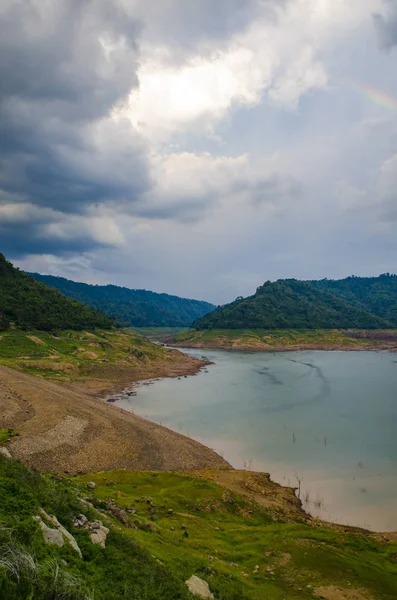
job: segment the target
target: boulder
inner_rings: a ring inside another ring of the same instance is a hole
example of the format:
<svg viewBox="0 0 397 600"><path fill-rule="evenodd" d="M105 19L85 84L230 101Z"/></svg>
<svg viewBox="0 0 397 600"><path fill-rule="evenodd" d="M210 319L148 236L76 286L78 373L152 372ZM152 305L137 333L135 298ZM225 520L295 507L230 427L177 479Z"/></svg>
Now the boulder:
<svg viewBox="0 0 397 600"><path fill-rule="evenodd" d="M95 489L96 487L96 483L94 482L88 482L87 485L88 488L91 489Z"/></svg>
<svg viewBox="0 0 397 600"><path fill-rule="evenodd" d="M118 520L124 525L127 526L129 525L129 520L127 515L125 511L116 505L111 503L108 507L109 512Z"/></svg>
<svg viewBox="0 0 397 600"><path fill-rule="evenodd" d="M40 513L46 520L54 524L61 536L66 538L74 550L79 554L80 558L82 558L82 554L80 549L75 539L60 523L57 518L58 517L48 515L41 507Z"/></svg>
<svg viewBox="0 0 397 600"><path fill-rule="evenodd" d="M42 531L43 536L44 540L47 544L53 544L62 547L64 544L64 539L62 533L57 529L53 529L49 527L39 518L39 524Z"/></svg>
<svg viewBox="0 0 397 600"><path fill-rule="evenodd" d="M105 548L105 544L107 536L109 532L109 529L103 525L101 521L97 521L89 524L89 528L90 532L89 536L92 543L94 544L98 544L100 547Z"/></svg>
<svg viewBox="0 0 397 600"><path fill-rule="evenodd" d="M200 597L200 598L214 600L214 595L210 592L209 586L207 582L194 575L190 579L185 582L191 594Z"/></svg>
<svg viewBox="0 0 397 600"><path fill-rule="evenodd" d="M11 453L9 451L6 447L2 446L0 448L0 454L7 458L11 459L12 457Z"/></svg>

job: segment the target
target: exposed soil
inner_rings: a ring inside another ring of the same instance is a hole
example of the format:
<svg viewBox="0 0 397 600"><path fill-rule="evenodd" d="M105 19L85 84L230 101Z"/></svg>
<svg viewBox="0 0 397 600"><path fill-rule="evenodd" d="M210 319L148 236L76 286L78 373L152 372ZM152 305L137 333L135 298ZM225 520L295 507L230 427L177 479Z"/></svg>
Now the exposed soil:
<svg viewBox="0 0 397 600"><path fill-rule="evenodd" d="M102 398L111 394L123 391L126 387L136 382L154 379L196 375L201 368L211 363L210 361L197 359L175 350L169 350L166 355L166 359L151 360L140 364L132 369L119 364L112 364L102 365L98 368L92 368L89 374L85 377L73 382L65 384L72 389L82 391L87 394L93 395Z"/></svg>
<svg viewBox="0 0 397 600"><path fill-rule="evenodd" d="M92 472L124 468L134 470L190 470L210 468L230 469L230 465L213 451L191 439L113 406L69 386L54 383L40 377L23 374L6 367L0 367L0 428L16 427L19 435L8 444L11 454L25 463L42 471L62 473Z"/></svg>
<svg viewBox="0 0 397 600"><path fill-rule="evenodd" d="M225 344L214 342L197 343L187 342L181 342L177 344L169 343L170 347L190 349L209 349L235 351L266 352L273 351L282 352L286 352L307 350L330 351L385 351L385 350L397 352L397 340L369 340L365 337L366 341L361 344L356 342L354 345L341 344L307 343L288 345L266 344L254 344L240 343L236 341L232 344Z"/></svg>

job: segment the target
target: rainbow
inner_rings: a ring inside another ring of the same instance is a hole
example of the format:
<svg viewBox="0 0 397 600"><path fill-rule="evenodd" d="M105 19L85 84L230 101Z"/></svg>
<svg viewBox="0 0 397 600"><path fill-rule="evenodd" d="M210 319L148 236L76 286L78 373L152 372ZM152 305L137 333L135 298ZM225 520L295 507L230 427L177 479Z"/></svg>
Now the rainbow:
<svg viewBox="0 0 397 600"><path fill-rule="evenodd" d="M397 98L383 91L369 85L357 82L353 83L353 85L350 81L350 86L355 90L374 102L389 109L390 110L397 111Z"/></svg>

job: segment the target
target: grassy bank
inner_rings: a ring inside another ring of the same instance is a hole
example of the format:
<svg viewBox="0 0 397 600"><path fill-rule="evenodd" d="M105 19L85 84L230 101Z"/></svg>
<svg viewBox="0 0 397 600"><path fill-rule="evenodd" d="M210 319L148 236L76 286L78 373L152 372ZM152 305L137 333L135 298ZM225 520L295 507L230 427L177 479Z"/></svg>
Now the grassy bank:
<svg viewBox="0 0 397 600"><path fill-rule="evenodd" d="M321 349L337 349L348 350L397 348L397 330L378 331L348 330L300 330L282 329L276 330L254 329L249 330L241 329L214 329L212 330L187 330L179 333L173 337L172 343L181 347L193 347L233 349L272 350Z"/></svg>
<svg viewBox="0 0 397 600"><path fill-rule="evenodd" d="M155 369L177 364L181 354L171 352L142 338L139 334L130 330L61 331L56 333L38 331L25 331L11 329L0 334L0 364L26 372L65 381L101 376L105 374L111 379L116 379L125 372L134 380L134 372L140 373L146 369Z"/></svg>
<svg viewBox="0 0 397 600"><path fill-rule="evenodd" d="M328 527L314 521L308 521L299 512L295 518L272 506L262 506L203 477L173 473L147 473L116 471L67 479L39 475L17 462L0 457L0 488L2 500L0 508L0 597L5 600L18 600L58 598L108 600L135 598L146 600L173 600L190 598L184 583L193 573L207 581L217 600L288 600L321 598L342 600L361 599L394 600L397 596L397 545L362 532ZM61 547L45 544L36 517L41 508L53 515L73 534L82 552L82 559L67 542ZM87 530L73 528L73 520L82 513L91 521L99 519L110 529L105 548L92 545ZM93 503L91 507L78 499L85 496ZM96 488L91 491L86 484L96 482Z"/></svg>

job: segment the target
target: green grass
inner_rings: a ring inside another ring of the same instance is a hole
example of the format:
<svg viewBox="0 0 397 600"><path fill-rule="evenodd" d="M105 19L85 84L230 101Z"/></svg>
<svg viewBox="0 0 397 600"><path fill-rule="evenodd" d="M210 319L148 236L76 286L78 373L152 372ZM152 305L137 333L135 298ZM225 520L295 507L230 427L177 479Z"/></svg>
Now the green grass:
<svg viewBox="0 0 397 600"><path fill-rule="evenodd" d="M0 446L6 444L10 439L16 435L16 431L14 429L8 428L10 429L0 429Z"/></svg>
<svg viewBox="0 0 397 600"><path fill-rule="evenodd" d="M0 364L19 369L31 374L36 374L63 380L74 379L114 368L121 369L133 369L151 361L166 359L166 351L161 347L143 339L140 335L130 330L96 330L91 332L83 331L62 331L55 333L39 331L21 331L14 328L0 334Z"/></svg>
<svg viewBox="0 0 397 600"><path fill-rule="evenodd" d="M98 518L96 511L81 504L70 482L39 475L16 461L0 457L0 599L5 600L81 600L85 599L106 600L134 599L151 600L186 600L191 597L187 592L184 583L178 580L130 536L113 527L108 536L105 549L93 545L89 539L87 531L74 529L72 525L73 518L83 512L91 521ZM54 514L75 537L82 552L82 560L69 544L60 547L45 544L35 516L41 506L49 514Z"/></svg>
<svg viewBox="0 0 397 600"><path fill-rule="evenodd" d="M202 478L168 473L138 473L119 471L75 478L75 483L84 487L87 480L96 481L95 495L103 506L107 499L113 499L123 508L132 507L137 511L133 518L138 530L125 529L126 534L159 559L177 580L184 580L195 574L207 580L217 599L231 600L244 599L256 600L311 599L317 586L334 585L342 589L357 588L365 590L375 598L391 600L397 598L397 564L395 557L397 546L378 543L369 535L332 529L303 522L289 522L279 513L249 502ZM157 531L149 531L147 522L154 524ZM146 502L148 497L152 498L155 508Z"/></svg>
<svg viewBox="0 0 397 600"><path fill-rule="evenodd" d="M273 509L267 509L238 496L203 478L173 473L146 473L119 471L62 479L52 475L43 476L17 462L0 457L0 597L4 600L92 599L101 600L137 599L142 600L187 600L191 598L184 583L193 573L207 581L217 600L309 600L317 597L315 590L320 586L334 585L341 590L361 589L364 597L376 600L394 600L397 596L397 545L377 541L369 534L319 526L301 519L294 522ZM82 558L67 544L60 548L45 544L35 516L41 507L54 516L73 534L82 552ZM89 520L110 519L105 549L92 545L86 530L73 528L73 519L82 512ZM126 509L131 527L124 526L106 511L108 498L122 507L136 510L135 514ZM87 495L93 504L92 509L78 499ZM96 481L95 491L88 490L87 481Z"/></svg>

